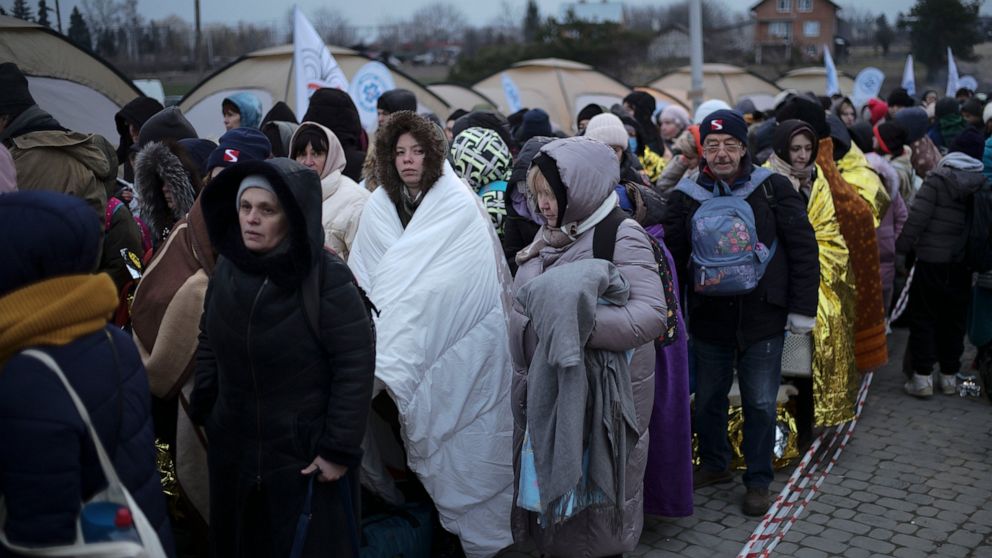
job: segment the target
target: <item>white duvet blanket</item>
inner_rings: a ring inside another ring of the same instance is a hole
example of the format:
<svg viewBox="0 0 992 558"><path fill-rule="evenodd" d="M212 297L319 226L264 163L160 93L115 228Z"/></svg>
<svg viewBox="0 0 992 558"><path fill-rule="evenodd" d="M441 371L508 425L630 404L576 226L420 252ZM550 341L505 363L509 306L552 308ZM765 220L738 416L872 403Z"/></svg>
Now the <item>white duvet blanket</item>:
<svg viewBox="0 0 992 558"><path fill-rule="evenodd" d="M467 188L446 162L443 177L428 191L405 231L389 196L381 188L374 192L365 206L348 264L378 309L376 374L398 406L409 466L415 472L438 507L443 527L459 536L468 557L490 557L512 543L509 520L512 502L512 418L509 399L511 371L507 332L510 278L497 236L476 195Z"/></svg>

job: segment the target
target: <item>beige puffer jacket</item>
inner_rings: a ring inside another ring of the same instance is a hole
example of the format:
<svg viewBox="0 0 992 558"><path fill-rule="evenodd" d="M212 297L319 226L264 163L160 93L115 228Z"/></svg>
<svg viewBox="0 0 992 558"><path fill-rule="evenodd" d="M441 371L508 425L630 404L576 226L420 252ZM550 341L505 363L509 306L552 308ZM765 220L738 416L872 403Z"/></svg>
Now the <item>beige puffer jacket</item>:
<svg viewBox="0 0 992 558"><path fill-rule="evenodd" d="M326 161L321 172L322 206L322 221L325 233L325 244L343 259L347 261L358 227L361 215L370 193L356 184L353 180L342 173L347 163L342 145L336 136L330 129L313 122L303 122L293 136L290 145L294 143L297 136L309 127L319 128L327 137L328 149Z"/></svg>

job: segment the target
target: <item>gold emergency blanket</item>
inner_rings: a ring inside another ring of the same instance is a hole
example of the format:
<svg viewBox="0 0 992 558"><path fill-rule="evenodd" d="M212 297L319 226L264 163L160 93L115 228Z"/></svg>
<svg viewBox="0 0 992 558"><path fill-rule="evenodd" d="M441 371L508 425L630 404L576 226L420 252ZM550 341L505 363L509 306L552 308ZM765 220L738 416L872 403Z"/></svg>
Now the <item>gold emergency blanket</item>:
<svg viewBox="0 0 992 558"><path fill-rule="evenodd" d="M855 355L858 369L863 372L878 369L888 361L885 317L882 293L878 244L873 219L874 210L857 192L855 188L841 174L832 157L833 145L831 138L825 138L820 140L816 163L821 175L829 185L838 224L849 251L857 300L855 314L847 316L849 320L853 319L855 335Z"/></svg>
<svg viewBox="0 0 992 558"><path fill-rule="evenodd" d="M797 441L798 434L795 419L784 403L777 405L775 441L773 447L773 468L778 469L783 469L799 456ZM728 416L728 432L730 444L732 451L731 468L739 470L746 470L746 465L743 454L743 426L744 420L742 407L731 407Z"/></svg>
<svg viewBox="0 0 992 558"><path fill-rule="evenodd" d="M786 467L799 456L798 445L798 433L795 419L787 404L781 403L777 405L775 441L773 447L773 467L778 470ZM744 461L742 445L743 441L743 409L739 406L730 406L728 414L728 436L731 448L731 467L738 470L746 470L746 465ZM694 466L698 466L700 462L698 451L698 436L693 432L692 439L692 461Z"/></svg>
<svg viewBox="0 0 992 558"><path fill-rule="evenodd" d="M163 440L155 438L156 466L161 479L162 491L166 498L171 517L176 517L175 513L180 499L178 485L175 473L175 466L170 451L169 445Z"/></svg>
<svg viewBox="0 0 992 558"><path fill-rule="evenodd" d="M841 233L829 185L818 168L807 209L808 217L818 241L820 276L816 322L813 332L814 349L813 356L813 377L814 424L818 426L831 426L840 424L853 418L856 399L860 381L854 351L854 317L856 310L855 283L847 245Z"/></svg>
<svg viewBox="0 0 992 558"><path fill-rule="evenodd" d="M649 148L645 146L643 155L637 157L646 174L652 185L659 179L667 164L667 161L660 154L656 153Z"/></svg>
<svg viewBox="0 0 992 558"><path fill-rule="evenodd" d="M845 180L855 188L861 198L867 202L872 211L875 229L879 227L882 219L891 204L891 199L878 174L873 170L864 154L853 142L851 148L836 164L838 169Z"/></svg>

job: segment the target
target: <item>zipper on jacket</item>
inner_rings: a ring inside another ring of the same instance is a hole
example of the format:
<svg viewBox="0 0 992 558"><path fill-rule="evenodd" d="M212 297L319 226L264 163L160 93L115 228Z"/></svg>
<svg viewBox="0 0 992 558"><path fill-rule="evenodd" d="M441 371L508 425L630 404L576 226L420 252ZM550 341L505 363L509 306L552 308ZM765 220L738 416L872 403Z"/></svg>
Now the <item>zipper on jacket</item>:
<svg viewBox="0 0 992 558"><path fill-rule="evenodd" d="M255 395L256 408L257 448L257 460L256 483L260 488L261 482L262 460L261 433L260 400L257 380L251 358L251 340L252 320L254 313L263 291L268 282L268 278L266 278L257 292L250 310L246 335L246 354L248 358L249 369L252 379Z"/></svg>

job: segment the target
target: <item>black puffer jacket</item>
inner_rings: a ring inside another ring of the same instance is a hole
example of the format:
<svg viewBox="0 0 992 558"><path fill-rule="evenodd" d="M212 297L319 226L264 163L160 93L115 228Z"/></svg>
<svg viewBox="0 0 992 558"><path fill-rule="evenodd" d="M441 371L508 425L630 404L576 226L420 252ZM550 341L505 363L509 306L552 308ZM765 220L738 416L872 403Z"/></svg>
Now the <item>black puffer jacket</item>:
<svg viewBox="0 0 992 558"><path fill-rule="evenodd" d="M808 220L804 201L784 176L774 175L769 179L775 204L774 210L761 187L757 189L746 199L754 213L758 238L769 247L777 236L778 247L757 287L746 295L720 297L696 295L689 286L687 311L691 335L710 343L746 347L758 341L783 332L789 312L815 317L819 279L818 247L812 227ZM665 241L676 263L681 285L691 285L688 274L691 251L691 219L700 204L680 191L672 191L662 221L665 232ZM698 183L711 188L712 181L701 171Z"/></svg>
<svg viewBox="0 0 992 558"><path fill-rule="evenodd" d="M985 184L981 162L962 153L951 153L943 158L937 168L928 174L912 202L907 220L896 243L897 254L905 254L915 248L917 259L931 263L962 262L968 199Z"/></svg>
<svg viewBox="0 0 992 558"><path fill-rule="evenodd" d="M339 257L323 250L320 187L318 175L288 158L236 164L221 173L204 193L203 207L211 240L220 255L206 295L196 367L196 384L191 399L193 421L206 424L209 441L212 547L216 556L287 556L306 492L307 480L300 472L319 455L330 462L347 466L353 495L358 496L357 472L362 453L360 448L370 402L375 358L370 320L349 269ZM261 257L249 252L242 242L236 207L236 192L243 178L257 173L269 179L289 220L288 245ZM317 483L305 556L351 556L338 483ZM243 547L252 535L240 530L246 497L259 487L267 494L263 511L271 523L272 549ZM312 332L302 305L307 276L314 265L319 265L319 343Z"/></svg>

